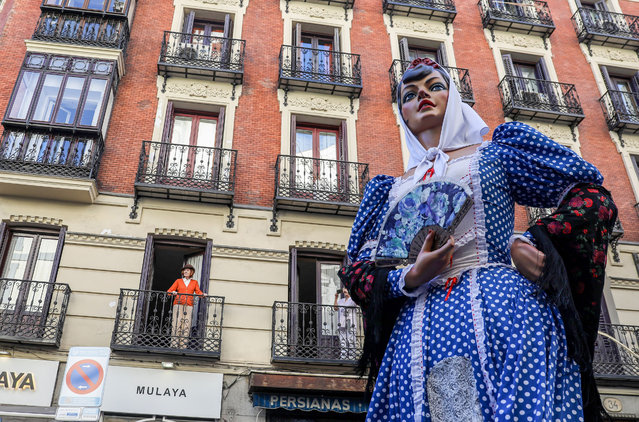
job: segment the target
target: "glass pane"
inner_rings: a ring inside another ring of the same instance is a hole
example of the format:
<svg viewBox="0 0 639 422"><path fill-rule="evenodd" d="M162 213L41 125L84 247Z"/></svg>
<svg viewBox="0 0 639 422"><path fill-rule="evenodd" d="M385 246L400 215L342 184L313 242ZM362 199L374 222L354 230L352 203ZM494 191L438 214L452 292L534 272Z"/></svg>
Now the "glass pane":
<svg viewBox="0 0 639 422"><path fill-rule="evenodd" d="M197 143L195 144L199 147L207 147L205 148L197 148L195 153L194 172L193 177L195 178L208 180L212 178L212 173L215 156L215 150L210 148L215 146L216 131L217 121L212 119L200 119L198 127Z"/></svg>
<svg viewBox="0 0 639 422"><path fill-rule="evenodd" d="M82 31L82 35L81 39L87 41L93 41L97 40L100 32L101 23L97 22L85 22Z"/></svg>
<svg viewBox="0 0 639 422"><path fill-rule="evenodd" d="M45 76L44 82L39 95L37 105L33 116L33 120L43 121L47 121L51 120L52 114L55 107L58 95L63 78L61 75L49 74Z"/></svg>
<svg viewBox="0 0 639 422"><path fill-rule="evenodd" d="M43 238L40 243L40 246L37 253L33 274L31 279L35 281L49 281L53 264L55 253L57 247L58 239L54 238Z"/></svg>
<svg viewBox="0 0 639 422"><path fill-rule="evenodd" d="M175 177L187 177L190 167L189 160L189 150L188 146L190 142L192 123L193 118L186 116L175 116L174 120L170 151L168 158L168 162L167 175Z"/></svg>
<svg viewBox="0 0 639 422"><path fill-rule="evenodd" d="M313 157L312 131L308 130L298 129L296 131L296 138L295 142L296 146L295 155L303 157Z"/></svg>
<svg viewBox="0 0 639 422"><path fill-rule="evenodd" d="M81 8L84 6L84 1L86 0L68 0L67 5L68 7Z"/></svg>
<svg viewBox="0 0 639 422"><path fill-rule="evenodd" d="M39 162L46 162L52 164L66 164L71 146L71 138L63 137L57 137L48 140L50 145L49 150L47 156L42 158Z"/></svg>
<svg viewBox="0 0 639 422"><path fill-rule="evenodd" d="M2 278L23 279L26 275L27 262L33 241L33 238L29 236L19 235L14 235L11 240L7 255L6 261L2 273Z"/></svg>
<svg viewBox="0 0 639 422"><path fill-rule="evenodd" d="M104 100L105 92L107 81L103 79L92 79L90 83L81 118L80 125L87 126L97 126L102 105Z"/></svg>
<svg viewBox="0 0 639 422"><path fill-rule="evenodd" d="M125 0L109 0L109 6L108 10L109 12L122 13L124 12L125 4Z"/></svg>
<svg viewBox="0 0 639 422"><path fill-rule="evenodd" d="M412 61L417 58L428 58L434 61L437 61L437 56L436 52L423 50L412 48L409 47L409 60Z"/></svg>
<svg viewBox="0 0 639 422"><path fill-rule="evenodd" d="M31 104L39 77L39 72L24 72L16 85L16 91L13 104L9 116L11 118L22 119L26 119L28 110Z"/></svg>
<svg viewBox="0 0 639 422"><path fill-rule="evenodd" d="M45 3L47 5L53 5L58 6L62 5L63 1L64 0L46 0Z"/></svg>
<svg viewBox="0 0 639 422"><path fill-rule="evenodd" d="M318 157L322 159L326 159L337 160L337 137L336 133L332 132L319 132L319 141L320 157Z"/></svg>
<svg viewBox="0 0 639 422"><path fill-rule="evenodd" d="M104 0L89 0L88 2L87 9L102 10L104 6Z"/></svg>
<svg viewBox="0 0 639 422"><path fill-rule="evenodd" d="M77 77L69 77L66 82L61 101L55 121L56 123L67 124L73 124L75 121L80 99L84 85L85 78Z"/></svg>
<svg viewBox="0 0 639 422"><path fill-rule="evenodd" d="M334 311L333 307L336 291L340 288L341 284L338 276L338 272L341 265L332 263L320 263L320 276L321 290L320 305L328 305L322 307L322 319L321 323L322 330L322 334L327 335L337 335L338 322L337 319L337 312Z"/></svg>

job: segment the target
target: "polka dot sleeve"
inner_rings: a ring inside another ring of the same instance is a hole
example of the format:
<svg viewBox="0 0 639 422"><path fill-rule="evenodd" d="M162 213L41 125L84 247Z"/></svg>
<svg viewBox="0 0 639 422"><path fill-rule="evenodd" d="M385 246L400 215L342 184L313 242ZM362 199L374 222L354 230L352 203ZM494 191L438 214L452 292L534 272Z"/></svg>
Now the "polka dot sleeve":
<svg viewBox="0 0 639 422"><path fill-rule="evenodd" d="M494 132L493 141L487 148L494 148L497 156L507 178L506 183L515 200L522 205L538 207L556 207L564 195L575 184L581 182L599 184L603 183L603 177L596 167L584 160L568 148L560 145L526 124L519 122L511 122L500 125Z"/></svg>

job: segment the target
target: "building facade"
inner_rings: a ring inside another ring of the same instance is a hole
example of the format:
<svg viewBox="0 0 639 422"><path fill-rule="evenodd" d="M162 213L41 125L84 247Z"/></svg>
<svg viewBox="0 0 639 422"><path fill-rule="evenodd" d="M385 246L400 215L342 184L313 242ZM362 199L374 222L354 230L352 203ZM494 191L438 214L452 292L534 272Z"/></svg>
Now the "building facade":
<svg viewBox="0 0 639 422"><path fill-rule="evenodd" d="M413 57L432 57L448 69L465 102L473 106L492 129L505 121L522 120L586 158L601 170L620 210L609 254L602 321L595 365L604 403L615 420L639 420L639 2L632 0L511 0L155 0L1 0L0 5L0 111L3 117L0 151L0 418L12 421L48 421L54 417L64 379L64 368L71 346L111 348L101 419L105 422L152 420L222 420L227 421L364 420L363 381L352 373L360 352L363 328L357 307L337 307L338 269L344 261L349 234L366 182L376 174L403 174L408 157L394 100L398 80ZM203 295L179 301L167 292L185 264L192 264ZM548 210L517 208L516 231Z"/></svg>

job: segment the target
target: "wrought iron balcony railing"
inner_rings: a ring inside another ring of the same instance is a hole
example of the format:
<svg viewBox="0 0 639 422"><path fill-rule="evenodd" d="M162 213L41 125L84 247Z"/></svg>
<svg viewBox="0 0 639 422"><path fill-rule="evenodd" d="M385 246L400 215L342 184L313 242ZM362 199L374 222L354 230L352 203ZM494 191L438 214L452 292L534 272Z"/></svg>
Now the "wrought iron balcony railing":
<svg viewBox="0 0 639 422"><path fill-rule="evenodd" d="M391 16L408 16L439 21L446 23L452 23L457 13L455 5L453 0L383 0L383 10Z"/></svg>
<svg viewBox="0 0 639 422"><path fill-rule="evenodd" d="M3 278L0 281L0 341L6 341L47 345L59 347L71 289L67 284L32 281Z"/></svg>
<svg viewBox="0 0 639 422"><path fill-rule="evenodd" d="M500 30L522 32L528 34L534 34L546 38L550 36L555 28L547 3L543 1L533 0L480 0L478 4L482 21L483 27L492 30L496 29Z"/></svg>
<svg viewBox="0 0 639 422"><path fill-rule="evenodd" d="M579 41L591 45L603 45L613 47L624 48L628 47L634 49L639 48L639 16L635 16L598 10L587 8L579 8L571 18Z"/></svg>
<svg viewBox="0 0 639 422"><path fill-rule="evenodd" d="M360 307L335 307L331 305L325 305L305 303L274 302L273 306L272 349L272 362L312 362L332 364L355 364L361 355L364 333Z"/></svg>
<svg viewBox="0 0 639 422"><path fill-rule="evenodd" d="M69 12L79 12L84 13L117 16L122 17L131 15L130 10L135 7L135 1L129 0L88 0L88 3L84 0L42 0L41 7L42 11L53 10L59 10Z"/></svg>
<svg viewBox="0 0 639 422"><path fill-rule="evenodd" d="M575 125L583 120L584 114L574 85L544 80L524 78L512 76L506 76L499 82L499 90L503 108L505 115L516 120L523 118L555 123L558 122Z"/></svg>
<svg viewBox="0 0 639 422"><path fill-rule="evenodd" d="M85 16L78 14L49 11L42 13L39 20L32 38L38 40L76 44L119 49L125 53L129 35L128 20L109 18L98 16Z"/></svg>
<svg viewBox="0 0 639 422"><path fill-rule="evenodd" d="M103 149L102 139L94 139L71 136L56 135L48 133L29 132L13 130L5 130L0 146L0 170L7 170L27 173L90 179L96 178Z"/></svg>
<svg viewBox="0 0 639 422"><path fill-rule="evenodd" d="M606 120L609 130L616 131L621 131L631 133L635 133L639 132L639 94L631 92L609 90L601 97L599 101L604 112Z"/></svg>
<svg viewBox="0 0 639 422"><path fill-rule="evenodd" d="M348 215L355 215L361 201L365 186L369 179L368 165L362 163L284 155L278 155L276 164L275 197L275 209L284 210L291 210Z"/></svg>
<svg viewBox="0 0 639 422"><path fill-rule="evenodd" d="M280 70L279 75L279 88L287 91L291 89L345 95L355 98L359 97L362 87L360 55L319 49L283 45L280 52L279 61Z"/></svg>
<svg viewBox="0 0 639 422"><path fill-rule="evenodd" d="M172 294L160 291L121 289L119 298L111 344L114 350L190 355L197 355L216 358L220 357L224 297L205 295Z"/></svg>
<svg viewBox="0 0 639 422"><path fill-rule="evenodd" d="M596 341L593 363L593 368L597 377L604 378L630 378L639 381L639 326L620 325L610 324L600 324L599 329L599 334Z"/></svg>
<svg viewBox="0 0 639 422"><path fill-rule="evenodd" d="M164 76L174 76L203 78L235 84L241 84L243 80L245 45L245 40L235 39L176 32L165 31L158 65L158 72Z"/></svg>
<svg viewBox="0 0 639 422"><path fill-rule="evenodd" d="M442 66L448 73L455 84L460 94L463 101L472 106L475 102L470 76L468 69ZM391 98L393 102L397 101L396 93L397 87L402 77L405 70L409 67L411 62L394 59L389 70L389 75L391 91Z"/></svg>
<svg viewBox="0 0 639 422"><path fill-rule="evenodd" d="M136 193L140 196L187 200L216 203L229 203L234 197L236 161L237 151L228 149L156 142L144 141L140 154L139 165L135 183Z"/></svg>

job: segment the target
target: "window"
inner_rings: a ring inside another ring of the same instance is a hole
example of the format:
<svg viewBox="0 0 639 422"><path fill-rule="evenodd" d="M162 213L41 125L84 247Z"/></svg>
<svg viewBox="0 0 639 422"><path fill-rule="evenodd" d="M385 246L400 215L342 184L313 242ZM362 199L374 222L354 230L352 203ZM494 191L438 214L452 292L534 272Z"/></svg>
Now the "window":
<svg viewBox="0 0 639 422"><path fill-rule="evenodd" d="M633 165L635 171L635 175L639 178L639 155L630 155L630 158Z"/></svg>
<svg viewBox="0 0 639 422"><path fill-rule="evenodd" d="M230 14L223 15L219 14L212 14L202 11L192 11L186 12L182 28L182 34L191 34L191 36L182 35L179 50L182 58L193 60L193 59L214 61L223 63L227 63L230 59L231 55L232 44L228 39L232 38L232 18Z"/></svg>
<svg viewBox="0 0 639 422"><path fill-rule="evenodd" d="M317 347L317 352L325 355L307 357L335 358L339 357L338 320L338 314L333 308L336 292L341 291L341 283L337 274L345 259L344 255L332 254L325 251L301 250L292 248L290 258L290 272L289 299L294 305L288 309L292 320L289 329L292 340L291 344L303 342L307 345Z"/></svg>
<svg viewBox="0 0 639 422"><path fill-rule="evenodd" d="M183 33L196 35L202 37L213 37L232 38L232 18L230 14L222 15L218 16L214 14L209 16L203 11L190 11L185 13L184 22L182 28Z"/></svg>
<svg viewBox="0 0 639 422"><path fill-rule="evenodd" d="M293 64L298 71L304 72L300 77L327 80L325 76L337 76L341 69L341 57L339 53L341 49L339 28L296 23L293 27L293 38L294 46L298 47L294 54Z"/></svg>
<svg viewBox="0 0 639 422"><path fill-rule="evenodd" d="M1 261L0 278L0 312L16 315L26 312L43 312L45 300L52 292L47 283L55 282L66 230L57 228L49 230L15 227L7 227L6 223L1 223L0 228L0 257Z"/></svg>
<svg viewBox="0 0 639 422"><path fill-rule="evenodd" d="M95 11L104 11L114 13L124 13L128 2L127 0L45 0L44 5L47 6L56 6L70 8L74 8Z"/></svg>
<svg viewBox="0 0 639 422"><path fill-rule="evenodd" d="M428 58L435 61L443 66L447 66L447 60L443 43L428 43L428 41L420 40L411 40L407 38L402 38L399 40L400 52L400 56L401 60L410 62L417 58Z"/></svg>
<svg viewBox="0 0 639 422"><path fill-rule="evenodd" d="M305 117L293 115L291 123L292 132L291 137L291 153L294 157L290 167L291 175L291 180L296 188L312 191L321 191L325 193L346 194L347 187L345 182L348 177L347 151L346 138L346 122L342 122L337 125L326 125L301 121Z"/></svg>
<svg viewBox="0 0 639 422"><path fill-rule="evenodd" d="M530 104L556 104L559 98L561 98L561 92L554 92L552 84L545 82L551 80L543 58L526 56L517 56L510 54L503 54L502 57L506 75L512 77L509 83L510 90L512 91L513 97Z"/></svg>
<svg viewBox="0 0 639 422"><path fill-rule="evenodd" d="M601 72L607 88L614 108L617 113L621 114L622 120L636 120L639 116L639 72L627 69L615 69L604 66L600 66Z"/></svg>
<svg viewBox="0 0 639 422"><path fill-rule="evenodd" d="M46 126L93 129L100 130L103 124L108 101L112 101L115 75L114 62L101 60L37 54L28 54L22 71L18 77L5 119L11 121Z"/></svg>
<svg viewBox="0 0 639 422"><path fill-rule="evenodd" d="M228 180L229 174L221 174L220 168L230 168L220 161L231 159L228 155L222 154L225 108L219 106L216 111L211 109L207 110L189 109L189 104L175 104L171 101L167 107L165 126L163 136L162 147L151 151L149 159L151 167L157 170L157 176L167 176L175 180L163 179L163 183L173 183L183 179L206 181L213 182L223 180Z"/></svg>

